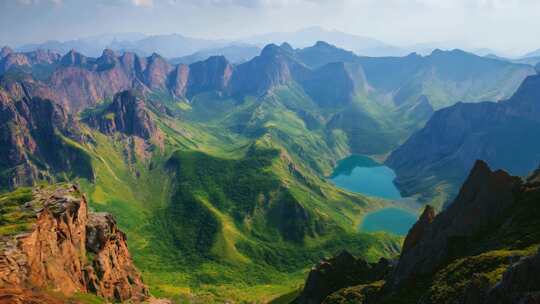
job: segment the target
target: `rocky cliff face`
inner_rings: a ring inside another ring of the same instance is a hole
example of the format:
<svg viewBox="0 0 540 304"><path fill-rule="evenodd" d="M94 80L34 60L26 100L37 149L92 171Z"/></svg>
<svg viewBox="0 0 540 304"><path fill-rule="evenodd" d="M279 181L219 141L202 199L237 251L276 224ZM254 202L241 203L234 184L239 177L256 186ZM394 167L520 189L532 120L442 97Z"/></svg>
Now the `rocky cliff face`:
<svg viewBox="0 0 540 304"><path fill-rule="evenodd" d="M463 239L474 236L483 230L500 220L505 215L505 211L515 203L515 197L523 183L520 178L511 176L503 171L491 171L485 162L478 160L456 199L448 209L433 219L433 209L428 205L423 215L411 230L407 236L397 268L392 277L392 284L397 286L414 277L432 273L445 262L454 257L452 240Z"/></svg>
<svg viewBox="0 0 540 304"><path fill-rule="evenodd" d="M42 50L38 50L30 52L24 53L18 53L7 47L4 47L0 52L0 74L6 73L12 69L22 69L31 70L33 66L43 67L44 66L54 65L58 63L61 56L58 54L50 51Z"/></svg>
<svg viewBox="0 0 540 304"><path fill-rule="evenodd" d="M190 67L190 75L188 85L188 94L191 96L201 92L210 91L227 92L233 72L233 67L224 56L213 56L204 61L193 63Z"/></svg>
<svg viewBox="0 0 540 304"><path fill-rule="evenodd" d="M148 298L148 292L131 260L126 243L126 237L116 226L114 219L108 214L99 214L89 213L86 199L74 185L62 185L35 189L26 201L21 201L10 209L24 215L26 229L19 233L4 233L0 239L0 289L17 289L26 290L47 288L71 297L75 292L92 293L108 299L118 301L130 300L138 302ZM4 205L11 202L3 200Z"/></svg>
<svg viewBox="0 0 540 304"><path fill-rule="evenodd" d="M238 66L232 77L232 93L239 95L252 94L257 96L265 94L271 89L277 86L285 85L295 80L303 79L309 71L308 68L295 59L290 49L272 44L267 46L262 50L261 55L256 57L250 61Z"/></svg>
<svg viewBox="0 0 540 304"><path fill-rule="evenodd" d="M310 271L303 290L299 297L293 302L299 304L317 304L321 303L331 294L343 288L354 286L384 279L391 269L391 262L385 259L381 259L378 263L372 264L361 259L357 259L345 250L336 256L329 259L324 259Z"/></svg>
<svg viewBox="0 0 540 304"><path fill-rule="evenodd" d="M106 134L112 134L116 132L123 133L127 135L134 135L146 139L158 139L159 135L159 130L152 119L142 96L134 91L125 91L115 95L113 102L103 111L90 116L88 119L88 123L102 132Z"/></svg>
<svg viewBox="0 0 540 304"><path fill-rule="evenodd" d="M524 176L532 169L538 166L538 155L540 148L536 140L539 136L540 116L540 75L527 78L511 99L497 103L488 102L473 104L459 103L451 107L436 112L423 129L411 136L409 140L391 154L386 163L397 172L397 184L405 195L410 195L427 192L440 183L447 183L451 185L453 194L456 194L459 186L463 181L476 159L482 159L495 168L504 168L513 174ZM520 150L518 157L515 153L515 147L528 147Z"/></svg>
<svg viewBox="0 0 540 304"><path fill-rule="evenodd" d="M66 172L92 179L93 174L89 159L86 154L75 146L68 143L65 138L81 142L83 139L76 122L58 105L49 100L25 97L19 100L14 100L5 92L0 89L0 167L3 171L0 183L0 188L13 188L23 185L30 185L39 180L54 180L53 174L60 172ZM24 89L21 95L25 94Z"/></svg>

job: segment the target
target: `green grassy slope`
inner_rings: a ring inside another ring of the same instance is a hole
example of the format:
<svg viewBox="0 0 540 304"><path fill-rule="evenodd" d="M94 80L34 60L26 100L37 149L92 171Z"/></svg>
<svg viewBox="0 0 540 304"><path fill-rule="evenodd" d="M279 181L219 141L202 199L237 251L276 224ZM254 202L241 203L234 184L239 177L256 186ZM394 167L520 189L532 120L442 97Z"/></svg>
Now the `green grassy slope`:
<svg viewBox="0 0 540 304"><path fill-rule="evenodd" d="M153 154L143 153L127 162L125 155L136 154L128 138L120 135L109 137L85 127L85 131L92 140L77 146L90 155L96 176L93 183L84 179L80 181L88 195L93 209L113 213L126 233L134 260L155 295L186 301L218 302L233 301L264 302L297 289L304 279L306 269L322 257L331 255L344 248L373 260L398 253L400 239L386 235L370 235L357 233L356 227L366 211L384 206L384 202L365 198L336 188L322 177L330 172L335 162L347 153L347 144L339 135L325 133L322 129L309 129L297 113L284 105L277 93L264 99L248 98L237 107L225 107L231 101L202 95L192 104L161 101L177 111L179 119L153 113L154 118L164 134L164 146L147 147Z"/></svg>

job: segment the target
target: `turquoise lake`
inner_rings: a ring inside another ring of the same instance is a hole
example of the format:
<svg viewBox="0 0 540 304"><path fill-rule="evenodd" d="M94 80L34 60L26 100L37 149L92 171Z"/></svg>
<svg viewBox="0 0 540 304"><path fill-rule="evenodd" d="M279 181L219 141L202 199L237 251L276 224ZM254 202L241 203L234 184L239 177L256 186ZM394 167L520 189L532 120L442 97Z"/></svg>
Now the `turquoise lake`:
<svg viewBox="0 0 540 304"><path fill-rule="evenodd" d="M371 232L384 231L399 235L406 235L408 231L417 220L416 214L399 208L387 208L369 213L365 216L360 227L360 231Z"/></svg>
<svg viewBox="0 0 540 304"><path fill-rule="evenodd" d="M338 165L335 169L331 177L332 182L339 187L349 191L363 194L368 196L372 196L392 200L396 200L401 198L400 193L393 183L393 181L396 176L393 170L381 164L376 162L368 157L356 155L340 161Z"/></svg>
<svg viewBox="0 0 540 304"><path fill-rule="evenodd" d="M402 198L398 190L392 181L396 178L394 171L366 156L354 155L339 162L330 178L335 185L349 191L358 193L369 196L392 200L398 200ZM405 235L409 229L417 220L417 215L410 211L399 208L386 208L366 214L359 229L368 232L384 231L399 235Z"/></svg>

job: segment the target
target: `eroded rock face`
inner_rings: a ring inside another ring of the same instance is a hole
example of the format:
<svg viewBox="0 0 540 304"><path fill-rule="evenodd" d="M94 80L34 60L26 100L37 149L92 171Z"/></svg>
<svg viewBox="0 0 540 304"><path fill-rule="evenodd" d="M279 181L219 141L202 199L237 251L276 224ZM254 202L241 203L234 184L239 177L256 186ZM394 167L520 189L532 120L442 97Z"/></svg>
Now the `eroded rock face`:
<svg viewBox="0 0 540 304"><path fill-rule="evenodd" d="M22 94L21 100L14 100L5 92L0 89L0 168L5 172L0 184L1 188L13 188L23 185L30 185L39 180L52 180L51 174L59 172L69 172L76 167L77 173L89 179L93 179L93 172L89 161L83 152L66 143L63 138L69 138L80 143L83 139L77 124L60 106L51 101L35 97L31 98L27 97L24 87L18 86L23 91L15 94Z"/></svg>
<svg viewBox="0 0 540 304"><path fill-rule="evenodd" d="M231 89L233 94L240 95L248 94L259 95L263 95L276 86L285 85L296 79L301 79L305 78L305 74L309 74L309 69L294 59L292 54L285 49L271 43L262 50L261 55L256 57L250 61L242 64L237 67L232 75L231 84Z"/></svg>
<svg viewBox="0 0 540 304"><path fill-rule="evenodd" d="M431 273L444 262L452 257L451 239L466 238L474 235L493 224L504 216L504 211L515 203L515 197L523 183L519 177L514 177L503 171L492 171L484 161L477 161L474 167L456 199L448 209L433 218L433 210L427 207L420 220L410 231L406 239L396 271L392 275L391 286L397 286L418 276Z"/></svg>
<svg viewBox="0 0 540 304"><path fill-rule="evenodd" d="M323 260L310 271L304 288L300 296L296 299L294 303L301 304L317 304L321 303L331 294L343 288L364 284L383 279L390 271L392 266L389 260L381 259L377 264L371 264L361 259L357 259L348 252L344 251L334 257Z"/></svg>
<svg viewBox="0 0 540 304"><path fill-rule="evenodd" d="M429 205L425 207L424 211L417 222L413 226L409 231L404 242L403 246L402 251L406 251L415 246L423 237L429 226L433 221L435 217L435 211L433 207Z"/></svg>
<svg viewBox="0 0 540 304"><path fill-rule="evenodd" d="M146 108L145 102L141 95L133 91L124 91L116 95L113 102L102 112L89 118L89 123L105 134L111 134L118 132L128 135L135 135L145 139L155 138L159 130L151 118L149 112Z"/></svg>
<svg viewBox="0 0 540 304"><path fill-rule="evenodd" d="M110 215L89 213L86 199L74 185L65 185L34 189L32 201L20 206L21 210L35 213L35 220L27 232L11 236L5 236L0 239L0 289L29 290L33 288L43 288L52 289L67 296L72 295L76 292L90 292L106 298L118 301L130 300L138 302L148 298L148 292L132 262L126 243L126 237L116 226L114 219Z"/></svg>

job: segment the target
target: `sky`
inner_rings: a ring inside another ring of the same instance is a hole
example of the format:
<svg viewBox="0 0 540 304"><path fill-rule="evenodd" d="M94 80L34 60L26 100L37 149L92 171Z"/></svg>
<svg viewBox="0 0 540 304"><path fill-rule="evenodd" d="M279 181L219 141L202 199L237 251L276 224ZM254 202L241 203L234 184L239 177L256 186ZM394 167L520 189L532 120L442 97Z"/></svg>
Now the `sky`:
<svg viewBox="0 0 540 304"><path fill-rule="evenodd" d="M540 48L540 0L0 0L0 45L18 46L27 43L42 42L48 40L67 40L100 34L126 32L139 32L147 34L166 34L177 33L193 37L215 39L236 39L269 32L287 32L314 26L373 38L398 46L409 46L417 43L434 42L450 42L459 47L489 48L514 55L521 54Z"/></svg>

